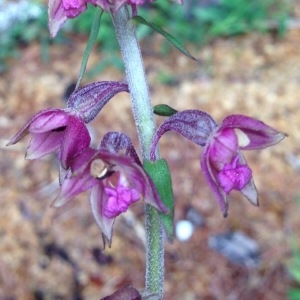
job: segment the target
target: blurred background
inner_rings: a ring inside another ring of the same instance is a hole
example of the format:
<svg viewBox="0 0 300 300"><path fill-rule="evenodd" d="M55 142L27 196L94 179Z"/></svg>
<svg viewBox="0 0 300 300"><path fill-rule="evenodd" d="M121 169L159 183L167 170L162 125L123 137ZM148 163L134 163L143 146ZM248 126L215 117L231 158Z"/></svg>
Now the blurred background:
<svg viewBox="0 0 300 300"><path fill-rule="evenodd" d="M177 237L172 245L166 243L166 266L165 299L195 299L261 300L300 299L300 191L300 2L296 0L188 0L182 6L159 0L142 9L138 14L162 27L181 41L200 62L195 62L182 55L161 37L142 25L137 28L152 96L153 104L166 103L178 110L194 108L206 111L218 121L231 114L245 114L257 118L289 135L284 141L274 147L259 151L245 152L260 196L260 208L254 207L238 193L231 193L229 215L225 220L219 210L217 202L202 176L199 160L201 149L175 134L169 132L161 139L161 154L170 163L176 204L175 225ZM23 160L29 137L10 147L5 146L9 139L36 112L47 107L63 107L78 75L82 56L91 26L93 11L92 6L77 19L68 21L54 41L49 39L46 3L41 1L0 1L0 193L0 300L77 299L100 299L126 284L131 284L138 289L144 288L144 233L143 204L138 202L115 222L112 247L103 250L101 234L92 217L87 192L60 209L50 207L58 192L58 163L53 155L38 161ZM98 40L91 54L83 84L104 80L124 80L123 66L109 14L105 14L102 19ZM95 146L107 131L122 130L137 144L128 94L119 94L103 109L91 126ZM157 117L157 125L163 121L163 117Z"/></svg>

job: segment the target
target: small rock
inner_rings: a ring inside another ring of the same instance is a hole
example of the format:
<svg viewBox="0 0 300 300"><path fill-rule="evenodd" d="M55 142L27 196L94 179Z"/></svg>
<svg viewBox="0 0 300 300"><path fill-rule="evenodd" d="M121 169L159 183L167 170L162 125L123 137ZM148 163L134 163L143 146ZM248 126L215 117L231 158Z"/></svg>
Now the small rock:
<svg viewBox="0 0 300 300"><path fill-rule="evenodd" d="M176 229L175 227L176 233L176 235L179 241L186 241L190 239L194 231L194 227L192 223L190 221L186 220L181 220L176 223Z"/></svg>
<svg viewBox="0 0 300 300"><path fill-rule="evenodd" d="M208 241L209 247L217 251L227 258L230 261L236 264L242 265L251 268L258 266L260 260L259 255L260 255L259 251L259 247L256 241L247 236L241 232L237 231L218 235L211 236Z"/></svg>

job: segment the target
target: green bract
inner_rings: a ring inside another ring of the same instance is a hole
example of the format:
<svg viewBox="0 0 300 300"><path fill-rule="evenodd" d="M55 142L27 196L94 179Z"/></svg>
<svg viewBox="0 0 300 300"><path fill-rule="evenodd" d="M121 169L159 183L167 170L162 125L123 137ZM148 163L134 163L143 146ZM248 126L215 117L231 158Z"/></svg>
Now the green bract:
<svg viewBox="0 0 300 300"><path fill-rule="evenodd" d="M163 159L159 159L158 161L152 162L148 160L144 161L144 168L151 178L164 205L169 209L169 213L166 214L159 212L159 216L162 223L166 232L169 242L173 242L174 232L173 228L174 210L174 199L173 195L171 177L167 162Z"/></svg>

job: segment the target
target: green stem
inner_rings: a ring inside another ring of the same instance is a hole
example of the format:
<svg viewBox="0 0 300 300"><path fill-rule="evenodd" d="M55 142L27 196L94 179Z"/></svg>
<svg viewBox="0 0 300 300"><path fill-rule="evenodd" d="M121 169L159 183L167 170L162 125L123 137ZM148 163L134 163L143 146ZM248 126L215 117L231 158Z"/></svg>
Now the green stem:
<svg viewBox="0 0 300 300"><path fill-rule="evenodd" d="M138 42L136 37L134 25L130 21L130 16L127 7L123 6L116 12L111 13L117 37L121 50L124 62L126 75L130 91L132 108L141 148L142 155L143 159L150 159L149 154L151 141L155 131L155 124L152 105L151 105L148 85L146 79L142 58ZM145 214L146 222L146 236L147 240L146 255L146 293L156 293L161 300L163 296L164 266L164 241L162 227L156 210L146 204Z"/></svg>
<svg viewBox="0 0 300 300"><path fill-rule="evenodd" d="M99 32L100 24L101 17L103 13L103 10L96 8L95 13L93 21L89 38L84 52L78 78L75 89L76 91L79 87L82 79L87 65L88 59L92 50L93 46L96 41Z"/></svg>

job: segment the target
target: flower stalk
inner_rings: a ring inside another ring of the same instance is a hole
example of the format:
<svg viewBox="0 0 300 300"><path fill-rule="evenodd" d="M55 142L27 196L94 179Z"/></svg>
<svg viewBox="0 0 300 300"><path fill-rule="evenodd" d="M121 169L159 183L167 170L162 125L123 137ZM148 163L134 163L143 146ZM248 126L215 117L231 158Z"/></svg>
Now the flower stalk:
<svg viewBox="0 0 300 300"><path fill-rule="evenodd" d="M136 37L134 25L130 21L130 15L127 7L123 6L116 12L111 12L112 17L117 37L121 50L122 55L124 62L126 75L131 98L131 103L135 122L141 147L141 150L143 159L150 159L150 145L155 132L155 124L152 106L150 100L149 90L145 74L140 48ZM155 209L146 204L145 214L146 222L146 236L147 240L146 255L146 293L153 293L158 295L159 299L162 299L163 295L164 269L164 245L163 230L157 213Z"/></svg>

